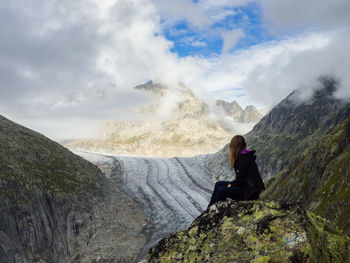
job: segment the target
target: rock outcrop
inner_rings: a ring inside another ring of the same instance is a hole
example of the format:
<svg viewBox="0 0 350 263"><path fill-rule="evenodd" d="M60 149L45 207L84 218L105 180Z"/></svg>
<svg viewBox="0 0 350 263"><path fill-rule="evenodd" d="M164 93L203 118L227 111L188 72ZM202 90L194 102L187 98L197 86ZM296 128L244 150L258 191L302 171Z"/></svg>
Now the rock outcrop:
<svg viewBox="0 0 350 263"><path fill-rule="evenodd" d="M134 260L145 242L145 236L141 233L143 215L138 205L127 196L117 184L111 184L96 166L78 156L42 135L19 125L5 118L0 115L0 262L106 262L119 261L130 262Z"/></svg>
<svg viewBox="0 0 350 263"><path fill-rule="evenodd" d="M217 263L236 262L253 262L257 263L280 262L315 262L320 263L327 262L350 262L350 238L325 219L292 204L257 201L247 201L239 202L230 200L223 202L219 202L199 216L188 229L172 235L160 241L158 245L149 251L148 258L149 262L213 262Z"/></svg>

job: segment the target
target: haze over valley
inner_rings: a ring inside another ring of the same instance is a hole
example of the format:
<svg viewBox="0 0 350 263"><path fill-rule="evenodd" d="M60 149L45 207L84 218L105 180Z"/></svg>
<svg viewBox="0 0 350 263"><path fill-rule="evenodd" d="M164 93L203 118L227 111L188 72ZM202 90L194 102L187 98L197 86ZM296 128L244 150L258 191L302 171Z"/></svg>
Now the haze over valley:
<svg viewBox="0 0 350 263"><path fill-rule="evenodd" d="M234 101L229 103L222 100L205 102L197 97L189 87L182 83L173 88L150 81L145 84L139 85L134 88L141 93L146 93L153 99L150 103L138 108L131 108L127 110L135 114L135 120L114 121L112 120L100 122L100 132L92 138L84 139L66 140L62 143L69 148L74 150L100 152L127 155L155 156L159 157L192 156L216 152L231 139L233 135L247 133L262 117L259 111L251 105L243 109Z"/></svg>

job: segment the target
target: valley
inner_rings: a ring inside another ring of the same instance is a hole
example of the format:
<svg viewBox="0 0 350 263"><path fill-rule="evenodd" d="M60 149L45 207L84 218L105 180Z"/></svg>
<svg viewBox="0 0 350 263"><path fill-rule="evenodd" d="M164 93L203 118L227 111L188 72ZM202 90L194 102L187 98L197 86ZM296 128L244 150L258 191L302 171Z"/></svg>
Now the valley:
<svg viewBox="0 0 350 263"><path fill-rule="evenodd" d="M210 155L201 155L190 158L155 158L155 157L99 155L94 153L82 152L74 152L82 157L95 163L103 170L112 183L120 185L124 192L127 194L142 207L146 224L141 232L148 238L139 254L137 261L142 259L146 254L149 248L155 245L163 238L167 235L187 228L195 218L197 218L207 207L214 185L211 174L207 166Z"/></svg>

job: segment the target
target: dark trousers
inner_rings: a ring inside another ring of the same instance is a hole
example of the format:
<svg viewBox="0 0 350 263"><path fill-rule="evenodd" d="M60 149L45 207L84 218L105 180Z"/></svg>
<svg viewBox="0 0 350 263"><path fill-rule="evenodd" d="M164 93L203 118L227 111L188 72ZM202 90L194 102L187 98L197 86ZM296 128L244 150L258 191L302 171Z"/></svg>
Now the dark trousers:
<svg viewBox="0 0 350 263"><path fill-rule="evenodd" d="M245 193L241 188L233 186L229 187L226 186L232 182L228 181L219 181L217 182L216 182L208 208L213 204L219 201L223 201L227 199L225 198L230 198L234 200L245 200L247 199Z"/></svg>

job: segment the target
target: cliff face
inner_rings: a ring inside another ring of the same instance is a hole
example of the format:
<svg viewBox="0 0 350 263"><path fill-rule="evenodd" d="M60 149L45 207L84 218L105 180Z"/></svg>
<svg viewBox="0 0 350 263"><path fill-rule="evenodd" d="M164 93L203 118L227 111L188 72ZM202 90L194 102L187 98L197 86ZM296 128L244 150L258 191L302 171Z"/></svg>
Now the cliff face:
<svg viewBox="0 0 350 263"><path fill-rule="evenodd" d="M331 220L349 233L350 233L350 221L348 217L350 213L350 172L349 168L350 160L350 116L329 133L318 139L314 144L290 159L289 164L267 183L267 189L263 192L262 198L270 200L301 201L304 207Z"/></svg>
<svg viewBox="0 0 350 263"><path fill-rule="evenodd" d="M249 201L243 202L228 201L217 203L197 218L187 230L178 232L162 240L155 248L151 249L148 255L149 262L253 262L321 262L350 262L350 238L326 220L309 212L303 210L296 206L272 202L267 203L260 201Z"/></svg>
<svg viewBox="0 0 350 263"><path fill-rule="evenodd" d="M111 185L107 179L96 166L88 162L56 143L37 133L12 122L0 115L0 262L63 262L92 261L100 259L136 258L138 250L142 247L141 223L137 222L142 215L139 208L135 207L133 214L128 213L117 220L117 216L121 216L117 209L127 209L135 205L120 189L117 185ZM133 239L129 237L129 244L118 243L117 230L113 229L128 222L132 232L137 238ZM136 251L131 252L126 250L117 252L124 244L126 248L134 245ZM102 243L110 240L108 244Z"/></svg>
<svg viewBox="0 0 350 263"><path fill-rule="evenodd" d="M287 165L292 158L307 148L315 144L318 139L328 133L348 116L347 109L349 105L342 101L334 98L332 94L337 89L337 84L333 79L322 78L320 81L321 88L315 91L312 97L305 101L301 101L301 95L299 91L295 91L273 108L246 136L247 141L249 146L257 150L258 154L257 160L262 176L266 180L274 176Z"/></svg>

